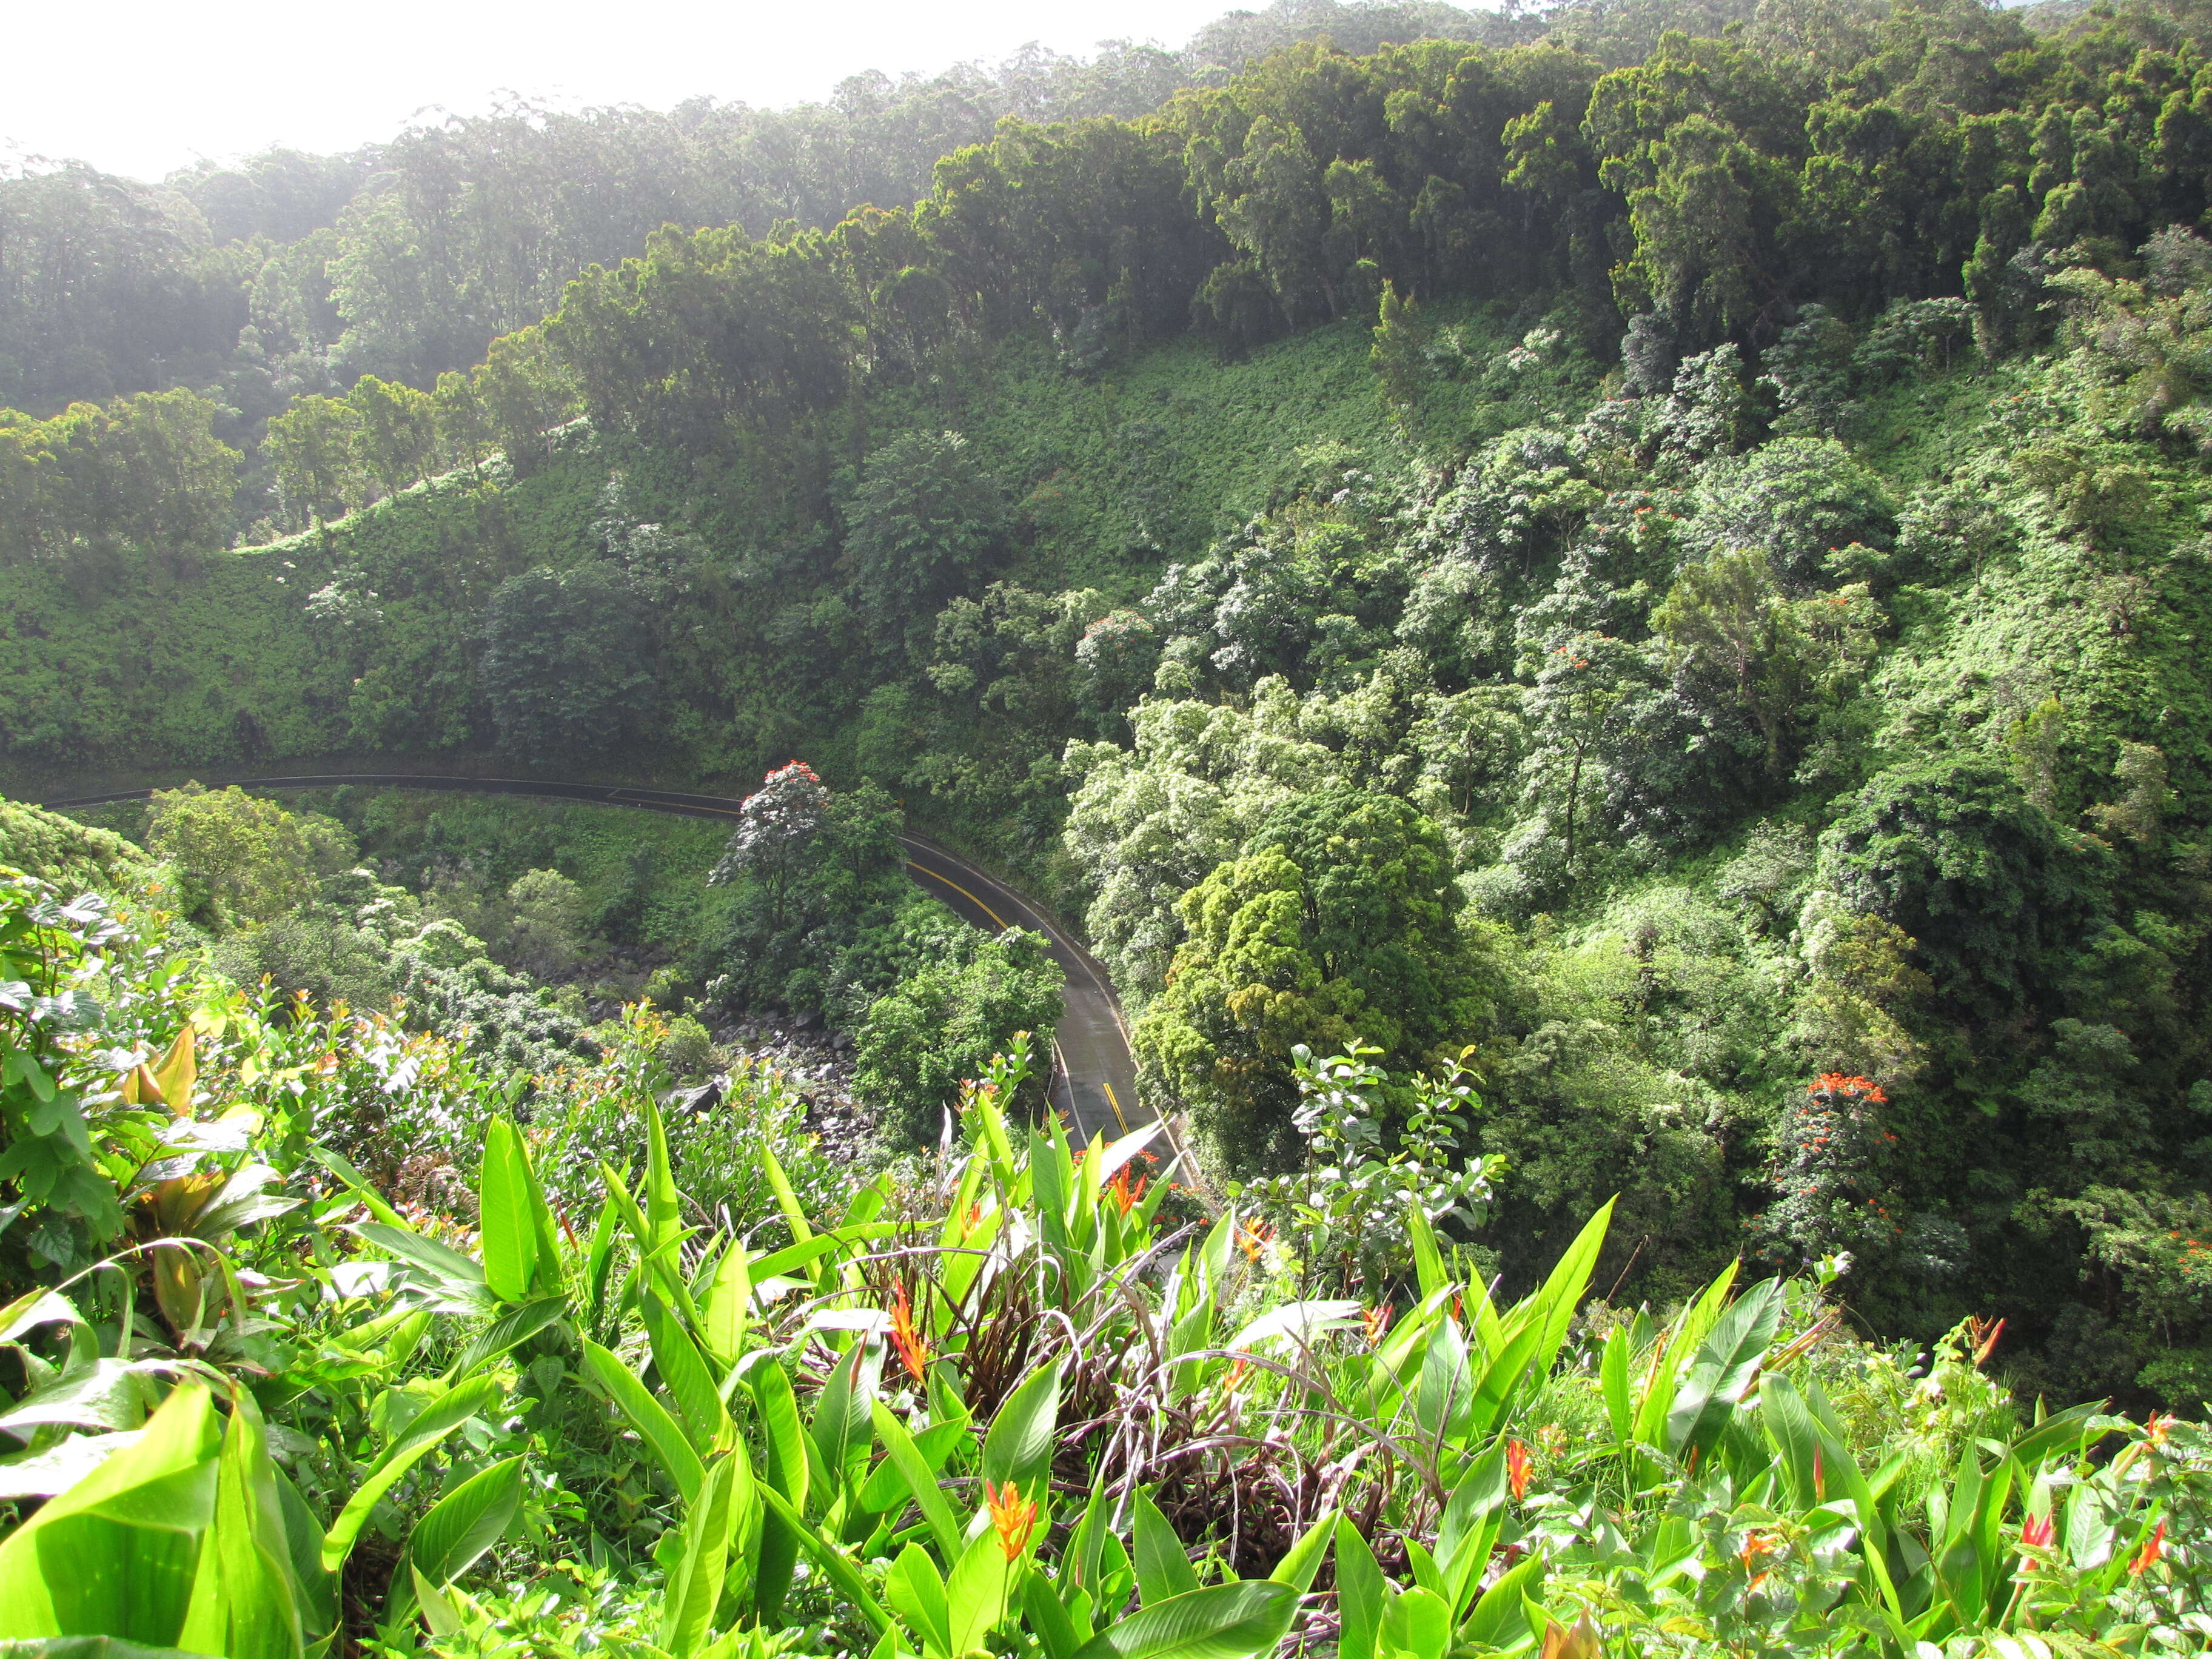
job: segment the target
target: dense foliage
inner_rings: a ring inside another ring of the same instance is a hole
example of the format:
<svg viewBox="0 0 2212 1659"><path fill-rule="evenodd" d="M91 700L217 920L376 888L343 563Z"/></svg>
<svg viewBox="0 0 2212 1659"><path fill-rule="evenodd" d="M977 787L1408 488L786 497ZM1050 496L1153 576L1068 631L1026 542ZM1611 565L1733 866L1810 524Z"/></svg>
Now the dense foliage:
<svg viewBox="0 0 2212 1659"><path fill-rule="evenodd" d="M1244 1207L1207 1215L1156 1164L1163 1127L1082 1147L1007 1114L1028 1065L1025 1036L966 1086L942 1151L880 1173L825 1168L775 1075L747 1071L696 1121L661 1111L666 1026L639 1006L599 1057L524 1080L443 1037L345 1011L266 1006L217 975L143 895L73 896L12 871L0 877L5 1158L20 1202L4 1241L9 1375L0 1460L0 1632L54 1651L728 1655L1262 1656L1296 1639L1359 1659L1481 1654L2188 1654L2205 1642L2212 1448L2196 1423L2015 1407L1987 1371L2002 1331L1966 1322L1928 1351L1891 1351L1844 1336L1820 1279L1719 1278L1669 1310L1588 1300L1612 1207L1593 1217L1525 1300L1499 1303L1447 1231L1482 1211L1494 1167L1455 1170L1473 1089L1418 1079L1406 1146L1382 1149L1373 1065L1298 1054L1304 1168Z"/></svg>
<svg viewBox="0 0 2212 1659"><path fill-rule="evenodd" d="M2148 4L2056 19L1919 0L1866 9L1565 13L1509 40L1425 39L1354 57L1307 40L1131 118L1008 123L936 164L921 199L799 223L660 229L511 313L482 362L331 383L270 423L281 538L233 555L147 511L134 460L196 407L181 395L13 422L0 487L35 505L0 577L0 756L13 780L379 750L727 785L806 755L833 802L733 851L722 958L696 965L681 993L881 1020L865 1070L922 1134L981 1056L1051 1006L1030 957L908 915L874 854L892 804L1077 910L1133 1018L1151 1102L1186 1107L1221 1176L1279 1176L1300 1145L1295 1054L1375 1046L1400 1078L1464 1066L1481 1096L1462 1152L1511 1170L1472 1237L1515 1291L1536 1284L1599 1204L1620 1196L1603 1273L1657 1303L1689 1296L1741 1250L1790 1270L1832 1257L1875 1328L1931 1340L1971 1313L2008 1317L2023 1389L2195 1409L2212 1389L2212 1283L2206 1279L2208 770L2205 329L2212 320L2201 19ZM208 928L256 921L247 886L189 900ZM1387 1144L1410 1132L1414 1084L1383 1088ZM208 439L173 445L203 483L228 464ZM957 1037L926 1062L903 1036Z"/></svg>

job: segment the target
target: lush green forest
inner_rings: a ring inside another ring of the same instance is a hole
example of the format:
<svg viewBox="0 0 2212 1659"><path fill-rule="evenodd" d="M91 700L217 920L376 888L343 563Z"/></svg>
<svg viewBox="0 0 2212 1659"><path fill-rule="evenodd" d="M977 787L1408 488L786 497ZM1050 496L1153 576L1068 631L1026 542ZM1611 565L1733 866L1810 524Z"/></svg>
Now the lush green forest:
<svg viewBox="0 0 2212 1659"><path fill-rule="evenodd" d="M2201 1652L2208 1471L2199 1418L2212 1395L2212 22L2181 3L2000 10L1966 0L1765 0L1753 9L1602 3L1506 14L1283 3L1193 41L863 86L819 109L512 116L414 131L372 156L276 157L141 191L59 169L0 184L8 399L0 418L0 787L27 799L355 757L744 793L735 825L617 825L606 811L177 789L83 823L0 808L13 891L3 1224L27 1399L61 1364L190 1356L231 1414L178 1389L135 1476L265 1493L262 1518L182 1526L204 1562L275 1550L274 1625L221 1634L196 1589L127 1633L46 1611L21 1628L177 1647L809 1652L1246 1659L1299 1632L1345 1654ZM1188 1139L1082 1150L1042 1123L1028 1047L1062 1006L1041 940L962 928L907 883L896 835L911 825L1008 874L1081 928L1129 1013L1141 1091ZM713 1034L769 1012L834 1032L882 1127L866 1151L824 1153L786 1084ZM237 1200L194 1237L258 1279L215 1279L155 1237L160 1114L199 1041L208 1134L178 1178ZM21 276L95 199L143 290ZM0 1545L0 1610L32 1559L60 1498ZM425 1439L370 1403L397 1386L440 1428ZM27 1417L26 1458L87 1458ZM402 1052L444 1083L377 1091Z"/></svg>

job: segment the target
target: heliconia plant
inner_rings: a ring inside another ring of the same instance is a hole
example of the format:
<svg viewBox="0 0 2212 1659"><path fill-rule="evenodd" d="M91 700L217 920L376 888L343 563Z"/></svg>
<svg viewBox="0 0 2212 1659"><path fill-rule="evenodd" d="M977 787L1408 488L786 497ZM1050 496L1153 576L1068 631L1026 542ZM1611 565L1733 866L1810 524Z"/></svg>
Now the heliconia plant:
<svg viewBox="0 0 2212 1659"><path fill-rule="evenodd" d="M1258 1659L1298 1643L1353 1659L1593 1659L1607 1653L2177 1654L2203 1629L2212 1449L2195 1425L2135 1425L2087 1406L1948 1442L1942 1461L1869 1446L1823 1377L1836 1315L1814 1291L1728 1269L1666 1317L1588 1304L1611 1210L1593 1216L1528 1296L1502 1301L1412 1200L1402 1221L1411 1272L1360 1297L1308 1297L1268 1215L1175 1200L1177 1152L1162 1125L1086 1145L1007 1115L1028 1060L1019 1046L964 1093L951 1136L921 1184L862 1183L833 1217L809 1213L769 1149L758 1152L777 1213L750 1233L706 1224L681 1190L657 1104L641 1099L642 1158L600 1166L598 1212L580 1226L549 1199L526 1127L499 1114L485 1125L471 1236L396 1207L345 1158L320 1148L326 1191L269 1218L316 1255L319 1484L251 1378L191 1349L111 1354L64 1286L0 1310L0 1340L45 1372L0 1424L76 1423L16 1487L44 1503L0 1543L0 1638L304 1658L368 1638L387 1651L499 1650L502 1603L471 1572L546 1526L555 1455L504 1425L544 1386L579 1389L665 1518L632 1646L671 1659L866 1650L872 1659ZM191 1325L274 1306L212 1229L131 1241L129 1260L189 1250L201 1279ZM1939 1375L1970 1389L1992 1346L1986 1329L1940 1347Z"/></svg>

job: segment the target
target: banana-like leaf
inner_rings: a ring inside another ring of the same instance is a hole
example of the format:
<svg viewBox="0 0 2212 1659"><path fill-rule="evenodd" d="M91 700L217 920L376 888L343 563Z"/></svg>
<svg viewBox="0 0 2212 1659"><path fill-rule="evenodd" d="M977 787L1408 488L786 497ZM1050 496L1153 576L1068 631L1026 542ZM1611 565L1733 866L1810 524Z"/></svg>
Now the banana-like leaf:
<svg viewBox="0 0 2212 1659"><path fill-rule="evenodd" d="M1442 1659L1452 1637L1450 1610L1443 1598L1427 1589L1415 1587L1392 1598L1384 1612L1382 1627L1382 1643L1388 1650L1413 1656L1413 1659Z"/></svg>
<svg viewBox="0 0 2212 1659"><path fill-rule="evenodd" d="M1480 1597L1459 1629L1461 1641L1487 1645L1503 1645L1508 1641L1508 1628L1523 1617L1526 1600L1541 1578L1546 1563L1540 1554L1531 1555L1504 1572Z"/></svg>
<svg viewBox="0 0 2212 1659"><path fill-rule="evenodd" d="M1133 1552L1142 1602L1146 1607L1197 1589L1200 1584L1181 1539L1150 1498L1139 1493L1133 1502Z"/></svg>
<svg viewBox="0 0 2212 1659"><path fill-rule="evenodd" d="M356 1224L351 1230L360 1237L395 1256L428 1278L446 1304L459 1311L490 1311L496 1303L481 1266L464 1255L404 1227L372 1222Z"/></svg>
<svg viewBox="0 0 2212 1659"><path fill-rule="evenodd" d="M518 1455L492 1464L441 1497L414 1527L407 1543L408 1559L428 1582L441 1588L459 1579L506 1534L520 1507L526 1457Z"/></svg>
<svg viewBox="0 0 2212 1659"><path fill-rule="evenodd" d="M739 1358L750 1318L752 1284L748 1251L741 1240L732 1239L716 1263L702 1305L703 1323L700 1333L708 1354L725 1373Z"/></svg>
<svg viewBox="0 0 2212 1659"><path fill-rule="evenodd" d="M934 1562L919 1547L908 1543L885 1576L885 1594L892 1609L918 1638L925 1653L940 1659L948 1659L951 1653L945 1583Z"/></svg>
<svg viewBox="0 0 2212 1659"><path fill-rule="evenodd" d="M234 1395L220 1457L216 1513L204 1547L192 1603L176 1642L182 1647L246 1659L299 1659L305 1649L304 1598L295 1576L283 1514L260 1413L251 1395L240 1391Z"/></svg>
<svg viewBox="0 0 2212 1659"><path fill-rule="evenodd" d="M538 1241L527 1191L528 1179L519 1137L510 1121L501 1115L487 1125L479 1184L480 1241L483 1279L501 1302L516 1303L526 1298L537 1268Z"/></svg>
<svg viewBox="0 0 2212 1659"><path fill-rule="evenodd" d="M143 1431L72 1486L47 1503L0 1544L0 1629L21 1638L106 1635L155 1648L174 1644L191 1606L204 1536L214 1522L222 1428L205 1385L189 1379L179 1384Z"/></svg>
<svg viewBox="0 0 2212 1659"><path fill-rule="evenodd" d="M871 1446L870 1403L875 1396L884 1351L878 1340L860 1340L836 1363L818 1395L810 1432L827 1478L841 1487L854 1481Z"/></svg>
<svg viewBox="0 0 2212 1659"><path fill-rule="evenodd" d="M458 1385L415 1418L362 1486L355 1491L325 1534L321 1558L325 1571L336 1572L349 1555L377 1501L443 1438L501 1399L505 1388L497 1377L480 1377Z"/></svg>
<svg viewBox="0 0 2212 1659"><path fill-rule="evenodd" d="M568 1301L564 1296L552 1296L528 1302L509 1310L475 1337L455 1365L453 1375L458 1379L465 1378L560 1321L568 1313Z"/></svg>
<svg viewBox="0 0 2212 1659"><path fill-rule="evenodd" d="M963 1545L963 1529L937 1479L937 1471L906 1427L878 1399L870 1401L870 1410L877 1437L883 1442L887 1454L884 1468L891 1471L928 1524L939 1550L952 1559ZM863 1491L863 1505L878 1510L889 1508L896 1498L870 1504L871 1492ZM877 1485L872 1476L868 1486Z"/></svg>
<svg viewBox="0 0 2212 1659"><path fill-rule="evenodd" d="M1347 1517L1337 1522L1336 1567L1340 1624L1337 1659L1375 1659L1389 1589L1369 1546Z"/></svg>
<svg viewBox="0 0 2212 1659"><path fill-rule="evenodd" d="M1720 1318L1698 1351L1671 1403L1666 1429L1668 1449L1680 1456L1694 1449L1708 1456L1758 1370L1778 1331L1782 1311L1780 1279L1768 1279L1743 1295Z"/></svg>
<svg viewBox="0 0 2212 1659"><path fill-rule="evenodd" d="M1022 1562L1009 1560L995 1532L988 1527L970 1541L948 1577L945 1591L949 1653L956 1659L984 1650L989 1633L1006 1619L1014 1577Z"/></svg>
<svg viewBox="0 0 2212 1659"><path fill-rule="evenodd" d="M697 1502L690 1506L684 1522L682 1553L667 1581L657 1644L667 1653L686 1656L702 1645L720 1601L738 1516L734 1488L738 1470L744 1467L744 1453L740 1451L720 1455L708 1465Z"/></svg>
<svg viewBox="0 0 2212 1659"><path fill-rule="evenodd" d="M586 1367L629 1419L688 1505L696 1501L704 1474L703 1462L678 1424L616 1355L587 1340L583 1345Z"/></svg>
<svg viewBox="0 0 2212 1659"><path fill-rule="evenodd" d="M1032 1498L1048 1474L1054 1446L1061 1368L1057 1359L1030 1374L1003 1402L987 1434L982 1451L982 1472L987 1483L1016 1482Z"/></svg>
<svg viewBox="0 0 2212 1659"><path fill-rule="evenodd" d="M733 1432L711 1369L685 1332L679 1319L657 1292L648 1288L642 1299L642 1314L654 1362L678 1419L692 1445L702 1458L728 1443Z"/></svg>
<svg viewBox="0 0 2212 1659"><path fill-rule="evenodd" d="M1268 1580L1249 1580L1208 1586L1145 1608L1098 1634L1077 1652L1075 1659L1249 1659L1271 1652L1288 1628L1301 1597L1296 1589Z"/></svg>

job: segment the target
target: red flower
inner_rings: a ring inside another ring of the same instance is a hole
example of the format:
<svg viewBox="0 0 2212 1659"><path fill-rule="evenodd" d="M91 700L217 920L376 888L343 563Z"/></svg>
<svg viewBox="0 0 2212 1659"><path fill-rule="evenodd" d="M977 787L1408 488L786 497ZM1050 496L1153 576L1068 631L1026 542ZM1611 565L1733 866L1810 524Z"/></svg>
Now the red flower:
<svg viewBox="0 0 2212 1659"><path fill-rule="evenodd" d="M2166 1528L2165 1521L2161 1520L2152 1534L2145 1542L2130 1567L2130 1574L2139 1577L2163 1555L2163 1541Z"/></svg>
<svg viewBox="0 0 2212 1659"><path fill-rule="evenodd" d="M2041 1516L2028 1515L2024 1518L2021 1538L2023 1546L2039 1548L2051 1547L2055 1535L2055 1524L2052 1517L2047 1514Z"/></svg>
<svg viewBox="0 0 2212 1659"><path fill-rule="evenodd" d="M1521 1440L1516 1438L1509 1441L1506 1459L1511 1494L1516 1502L1524 1498L1529 1480L1531 1462L1528 1449Z"/></svg>

